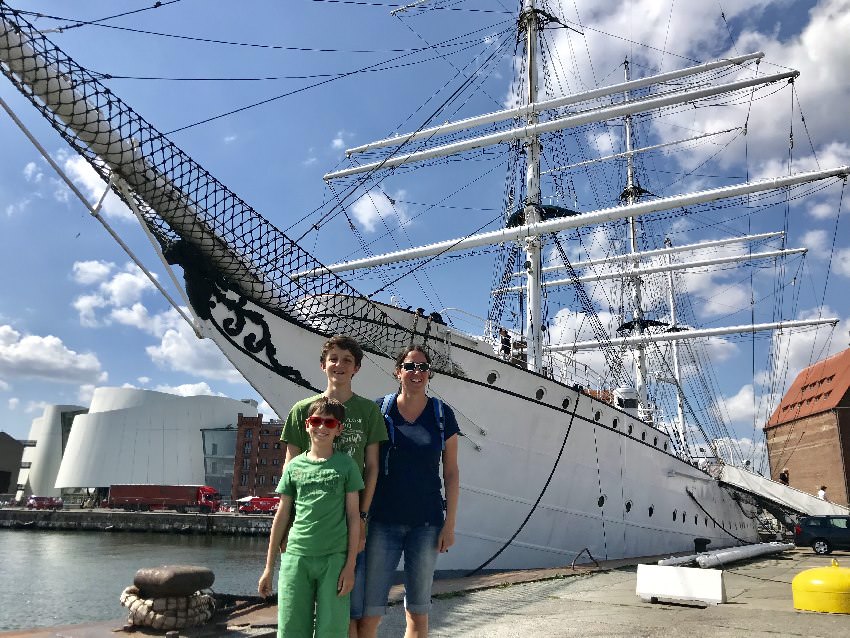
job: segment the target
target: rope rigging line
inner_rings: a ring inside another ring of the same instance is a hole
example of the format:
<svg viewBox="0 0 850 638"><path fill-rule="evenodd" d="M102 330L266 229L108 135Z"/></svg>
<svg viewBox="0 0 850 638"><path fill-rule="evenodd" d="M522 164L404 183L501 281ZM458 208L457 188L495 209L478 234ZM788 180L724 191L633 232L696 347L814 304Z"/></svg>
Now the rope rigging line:
<svg viewBox="0 0 850 638"><path fill-rule="evenodd" d="M291 95L322 86L329 83L361 73L386 70L383 65L403 59L414 53L407 53L358 69L352 70L316 83L256 102L188 124L164 133L168 135L179 132L251 109L270 103ZM453 41L472 33L449 39L434 46L437 48L446 46ZM391 68L400 68L430 61L428 60L398 65ZM478 45L474 43L465 48L471 48ZM471 33L483 30L479 29Z"/></svg>
<svg viewBox="0 0 850 638"><path fill-rule="evenodd" d="M573 425L581 395L581 393L576 393L576 398L564 438L549 475L530 510L519 526L509 539L492 555L486 560L478 566L464 575L466 577L472 576L482 570L500 555L507 549L524 528L536 510L544 495L558 467Z"/></svg>
<svg viewBox="0 0 850 638"><path fill-rule="evenodd" d="M690 489L686 487L685 489L687 494L693 501L704 513L709 518L724 532L736 540L746 545L751 545L756 544L739 537L724 527L722 523L717 521L703 506L698 500Z"/></svg>
<svg viewBox="0 0 850 638"><path fill-rule="evenodd" d="M411 140L407 139L391 149L383 158L380 163L361 177L357 178L354 183L345 187L345 191L341 196L337 196L338 203L326 212L313 226L317 229L335 217L339 213L339 209L362 187L380 172L384 164L410 145ZM427 127L457 95L461 94L473 81L477 74L473 73L463 81L459 87L445 100L430 115L417 129L415 133ZM494 59L501 50L505 43L501 43L479 67L479 70L486 67L489 62ZM397 171L393 168L389 173L377 179L378 184ZM309 229L300 237L302 238L310 231ZM432 95L433 98L442 88Z"/></svg>

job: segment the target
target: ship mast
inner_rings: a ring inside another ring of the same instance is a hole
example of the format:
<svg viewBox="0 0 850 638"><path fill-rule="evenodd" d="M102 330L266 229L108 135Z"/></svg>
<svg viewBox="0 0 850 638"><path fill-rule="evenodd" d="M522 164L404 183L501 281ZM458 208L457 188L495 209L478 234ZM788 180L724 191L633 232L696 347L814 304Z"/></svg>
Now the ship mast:
<svg viewBox="0 0 850 638"><path fill-rule="evenodd" d="M542 367L542 347L541 256L541 235L535 234L524 238L526 282L526 341L527 345L526 360L528 369L539 373ZM533 134L523 140L526 154L526 198L524 210L524 225L541 222L541 218L539 213L541 200L540 175L540 135ZM530 106L536 102L538 85L537 76L536 44L537 36L537 17L533 0L525 0L520 20L520 29L525 28L526 42L526 82L527 90L524 96L524 105ZM530 108L526 121L529 127L533 127L538 121L538 114Z"/></svg>
<svg viewBox="0 0 850 638"><path fill-rule="evenodd" d="M626 201L629 206L635 204L639 196L634 177L634 158L632 136L632 123L631 114L626 114L624 118L627 167L627 174L626 187L624 192ZM641 342L636 348L636 389L638 394L641 417L645 419L649 411L646 383L647 374L645 349ZM635 274L631 277L632 301L633 306L632 315L632 334L639 336L644 333L644 321L642 303L641 279L639 274ZM628 221L630 252L634 255L638 253L636 221L634 216L629 216ZM630 82L630 70L628 58L624 62L625 83ZM630 102L630 92L627 88L624 92L624 98L626 102ZM635 271L639 265L639 259L635 258L634 265Z"/></svg>
<svg viewBox="0 0 850 638"><path fill-rule="evenodd" d="M673 372L673 377L670 381L674 384L675 388L677 403L677 419L675 424L682 446L682 450L688 451L687 443L685 437L685 425L684 398L681 383L680 364L678 350L678 341L671 341ZM674 290L673 272L672 270L667 273L668 285L668 300L670 316L670 329L677 329L677 317ZM665 246L669 248L673 245L669 238L665 238ZM668 255L668 264L672 265L672 255Z"/></svg>

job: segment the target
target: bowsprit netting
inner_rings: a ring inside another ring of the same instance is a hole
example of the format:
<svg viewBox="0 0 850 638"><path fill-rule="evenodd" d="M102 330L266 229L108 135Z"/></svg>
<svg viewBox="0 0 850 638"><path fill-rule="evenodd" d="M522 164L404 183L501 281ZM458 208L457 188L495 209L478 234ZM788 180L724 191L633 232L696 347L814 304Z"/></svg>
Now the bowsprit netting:
<svg viewBox="0 0 850 638"><path fill-rule="evenodd" d="M288 273L322 270L322 264L296 244L164 136L6 4L0 1L0 69L51 123L76 152L83 156L106 182L112 179L113 189L128 205L135 205L166 254L182 265L185 271L199 268L208 276L216 276L250 300L323 334L346 333L377 353L395 354L409 341L411 335L337 275L329 273L293 280ZM124 182L129 188L121 189L116 182Z"/></svg>

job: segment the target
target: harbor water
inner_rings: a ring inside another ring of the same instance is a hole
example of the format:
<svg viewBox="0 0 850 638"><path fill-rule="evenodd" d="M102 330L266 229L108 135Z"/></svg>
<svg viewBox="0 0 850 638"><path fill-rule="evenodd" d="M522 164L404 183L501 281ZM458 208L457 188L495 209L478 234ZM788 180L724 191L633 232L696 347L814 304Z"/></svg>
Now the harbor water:
<svg viewBox="0 0 850 638"><path fill-rule="evenodd" d="M211 536L146 533L71 532L0 529L0 631L111 620L119 627L127 615L118 601L121 591L132 583L138 568L172 564L192 564L210 568L215 574L214 591L222 593L241 595L256 595L256 585L265 560L267 538L258 536Z"/></svg>

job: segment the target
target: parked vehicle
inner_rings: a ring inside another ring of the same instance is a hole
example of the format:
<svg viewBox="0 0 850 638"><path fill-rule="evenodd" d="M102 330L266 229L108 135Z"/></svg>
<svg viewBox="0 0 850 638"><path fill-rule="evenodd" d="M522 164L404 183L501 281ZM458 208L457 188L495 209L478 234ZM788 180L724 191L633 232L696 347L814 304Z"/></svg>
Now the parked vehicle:
<svg viewBox="0 0 850 638"><path fill-rule="evenodd" d="M30 496L27 501L26 506L29 509L38 509L59 510L63 508L64 504L63 499L59 497L43 496Z"/></svg>
<svg viewBox="0 0 850 638"><path fill-rule="evenodd" d="M136 484L132 485L111 485L107 501L107 507L122 509L127 511L174 510L183 513L191 511L196 511L202 513L213 513L219 511L221 500L221 495L215 488L207 486L187 485L163 485Z"/></svg>
<svg viewBox="0 0 850 638"><path fill-rule="evenodd" d="M241 501L238 511L244 514L272 514L276 513L280 501L280 497L251 497L249 501Z"/></svg>
<svg viewBox="0 0 850 638"><path fill-rule="evenodd" d="M795 527L795 545L800 546L811 546L814 551L819 554L829 554L834 549L850 549L850 516L830 515L802 517Z"/></svg>

